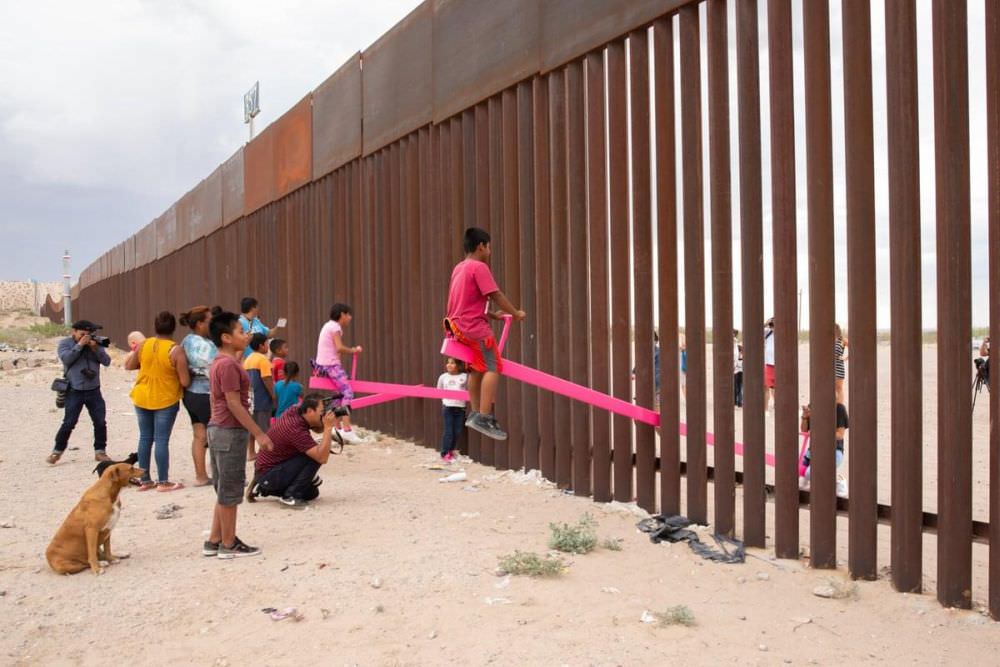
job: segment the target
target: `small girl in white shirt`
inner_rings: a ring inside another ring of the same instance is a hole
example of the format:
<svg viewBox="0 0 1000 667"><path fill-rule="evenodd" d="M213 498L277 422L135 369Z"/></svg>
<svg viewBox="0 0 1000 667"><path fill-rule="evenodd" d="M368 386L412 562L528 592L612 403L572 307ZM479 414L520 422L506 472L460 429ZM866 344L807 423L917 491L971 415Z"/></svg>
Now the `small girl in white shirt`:
<svg viewBox="0 0 1000 667"><path fill-rule="evenodd" d="M441 455L442 461L450 463L455 457L454 451L459 437L465 425L466 415L465 408L466 402L462 400L448 399L442 399L444 428L441 446ZM448 357L445 366L446 371L440 375L437 384L437 388L446 390L463 391L467 389L468 376L464 369L464 364L456 359Z"/></svg>

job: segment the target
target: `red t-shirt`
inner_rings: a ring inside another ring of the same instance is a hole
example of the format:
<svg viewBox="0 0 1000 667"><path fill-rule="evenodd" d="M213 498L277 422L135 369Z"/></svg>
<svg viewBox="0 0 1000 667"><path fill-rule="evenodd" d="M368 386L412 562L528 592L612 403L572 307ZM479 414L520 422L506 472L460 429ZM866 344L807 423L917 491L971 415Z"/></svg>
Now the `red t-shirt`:
<svg viewBox="0 0 1000 667"><path fill-rule="evenodd" d="M245 409L249 409L249 392L250 382L248 374L241 363L228 354L221 353L216 356L209 370L211 416L209 425L224 428L244 428L229 409L225 397L226 392L239 391L241 403Z"/></svg>
<svg viewBox="0 0 1000 667"><path fill-rule="evenodd" d="M285 379L284 371L285 359L278 357L274 357L271 361L272 377L274 382Z"/></svg>
<svg viewBox="0 0 1000 667"><path fill-rule="evenodd" d="M274 445L272 451L262 450L258 453L255 466L258 475L264 474L273 467L309 450L317 444L312 435L309 425L296 409L289 409L280 417L268 431L268 435Z"/></svg>
<svg viewBox="0 0 1000 667"><path fill-rule="evenodd" d="M486 312L487 297L499 289L487 264L478 260L466 259L456 265L451 276L447 308L447 316L465 336L478 340L486 340L493 335Z"/></svg>

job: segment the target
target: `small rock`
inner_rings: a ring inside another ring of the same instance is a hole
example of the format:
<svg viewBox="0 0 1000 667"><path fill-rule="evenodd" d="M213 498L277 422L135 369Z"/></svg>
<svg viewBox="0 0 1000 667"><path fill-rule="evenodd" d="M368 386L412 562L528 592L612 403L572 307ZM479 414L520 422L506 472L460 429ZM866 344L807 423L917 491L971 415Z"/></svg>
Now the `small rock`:
<svg viewBox="0 0 1000 667"><path fill-rule="evenodd" d="M767 645L763 644L759 644L758 646L758 650L762 652L766 652L769 650L768 649Z"/></svg>
<svg viewBox="0 0 1000 667"><path fill-rule="evenodd" d="M747 617L744 615L739 615L738 614L737 619L742 621L746 621Z"/></svg>
<svg viewBox="0 0 1000 667"><path fill-rule="evenodd" d="M5 528L9 529L15 527L14 518L10 517L9 519L1 523L0 524L0 528Z"/></svg>
<svg viewBox="0 0 1000 667"><path fill-rule="evenodd" d="M488 605L492 606L499 605L505 605L513 603L510 599L503 597L488 597L484 598L484 602Z"/></svg>
<svg viewBox="0 0 1000 667"><path fill-rule="evenodd" d="M382 581L380 577L374 575L370 582L371 587L375 589L380 589L382 586Z"/></svg>
<svg viewBox="0 0 1000 667"><path fill-rule="evenodd" d="M741 576L737 578L737 583L742 584L746 583L747 579L746 578Z"/></svg>
<svg viewBox="0 0 1000 667"><path fill-rule="evenodd" d="M656 622L656 618L649 610L644 610L639 619L641 623L647 624L651 624Z"/></svg>
<svg viewBox="0 0 1000 667"><path fill-rule="evenodd" d="M620 593L621 592L618 588L614 587L604 587L601 589L603 593L616 594Z"/></svg>
<svg viewBox="0 0 1000 667"><path fill-rule="evenodd" d="M325 608L320 608L321 618L325 620L326 619L331 615L331 611L330 610Z"/></svg>
<svg viewBox="0 0 1000 667"><path fill-rule="evenodd" d="M214 667L229 667L230 664L227 658L219 658L214 662Z"/></svg>
<svg viewBox="0 0 1000 667"><path fill-rule="evenodd" d="M437 632L435 631L433 631L428 634L428 639L432 640L437 638Z"/></svg>
<svg viewBox="0 0 1000 667"><path fill-rule="evenodd" d="M813 594L818 597L830 599L833 598L836 592L832 586L826 585L822 585L814 588L813 590Z"/></svg>
<svg viewBox="0 0 1000 667"><path fill-rule="evenodd" d="M757 579L763 581L768 581L770 578L768 573L764 572L759 572L755 575Z"/></svg>

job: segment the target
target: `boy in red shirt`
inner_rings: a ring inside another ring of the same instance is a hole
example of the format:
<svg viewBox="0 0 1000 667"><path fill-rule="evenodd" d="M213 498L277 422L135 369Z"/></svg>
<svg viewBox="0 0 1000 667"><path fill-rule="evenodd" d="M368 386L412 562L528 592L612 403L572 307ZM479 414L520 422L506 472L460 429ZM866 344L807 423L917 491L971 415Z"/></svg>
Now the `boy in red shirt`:
<svg viewBox="0 0 1000 667"><path fill-rule="evenodd" d="M450 282L445 327L448 334L472 350L473 359L469 366L470 412L465 425L495 440L505 440L508 434L501 429L492 413L493 405L502 366L502 360L488 318L500 319L500 312L487 310L489 300L501 311L511 314L518 322L526 317L525 312L516 308L497 286L487 263L491 254L490 235L483 229L472 227L465 231L463 242L466 258L454 268Z"/></svg>

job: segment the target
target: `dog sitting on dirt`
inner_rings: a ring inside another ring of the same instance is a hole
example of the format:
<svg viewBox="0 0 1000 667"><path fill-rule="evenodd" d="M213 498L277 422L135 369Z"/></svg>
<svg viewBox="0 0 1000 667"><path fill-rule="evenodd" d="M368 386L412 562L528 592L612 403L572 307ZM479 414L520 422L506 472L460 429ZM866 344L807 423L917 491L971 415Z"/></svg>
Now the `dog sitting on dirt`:
<svg viewBox="0 0 1000 667"><path fill-rule="evenodd" d="M134 466L137 456L133 454L124 462L101 462L95 470L100 476L99 480L86 490L78 503L69 514L55 535L46 552L46 560L55 572L63 574L77 573L89 567L96 576L103 573L106 566L128 557L126 553L112 554L110 536L121 512L120 491L146 472Z"/></svg>

